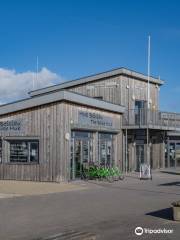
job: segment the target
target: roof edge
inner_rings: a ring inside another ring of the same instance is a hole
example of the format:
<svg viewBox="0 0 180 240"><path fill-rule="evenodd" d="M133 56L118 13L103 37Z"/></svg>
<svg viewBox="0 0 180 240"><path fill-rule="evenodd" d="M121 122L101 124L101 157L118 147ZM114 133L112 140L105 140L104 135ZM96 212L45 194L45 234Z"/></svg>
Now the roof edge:
<svg viewBox="0 0 180 240"><path fill-rule="evenodd" d="M29 92L29 95L32 97L43 94L47 94L48 92L59 91L59 90L68 88L84 84L90 82L96 81L98 80L107 78L112 76L123 75L130 76L143 81L148 81L148 76L144 74L138 72L122 67L123 68L119 68L104 72L88 76L65 82L51 86L35 90ZM150 76L150 82L155 84L162 85L164 84L164 81L158 78Z"/></svg>
<svg viewBox="0 0 180 240"><path fill-rule="evenodd" d="M9 114L28 109L48 104L60 101L64 101L76 103L76 104L81 105L92 107L103 110L111 112L122 113L125 111L125 107L108 102L101 100L96 99L79 94L75 93L65 90L61 91L60 91L47 94L38 96L35 98L29 98L14 102L3 105L0 106L0 116L6 115Z"/></svg>

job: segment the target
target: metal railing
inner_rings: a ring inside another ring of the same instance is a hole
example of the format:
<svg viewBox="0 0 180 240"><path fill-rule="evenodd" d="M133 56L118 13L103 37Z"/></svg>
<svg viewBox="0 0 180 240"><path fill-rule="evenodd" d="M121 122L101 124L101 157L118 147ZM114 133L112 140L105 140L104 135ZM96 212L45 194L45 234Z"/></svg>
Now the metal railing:
<svg viewBox="0 0 180 240"><path fill-rule="evenodd" d="M148 126L154 128L171 129L175 130L176 129L180 129L180 114L176 113L167 112L163 112L154 110L146 109L129 109L131 110L127 110L123 115L123 126L132 127L144 127Z"/></svg>

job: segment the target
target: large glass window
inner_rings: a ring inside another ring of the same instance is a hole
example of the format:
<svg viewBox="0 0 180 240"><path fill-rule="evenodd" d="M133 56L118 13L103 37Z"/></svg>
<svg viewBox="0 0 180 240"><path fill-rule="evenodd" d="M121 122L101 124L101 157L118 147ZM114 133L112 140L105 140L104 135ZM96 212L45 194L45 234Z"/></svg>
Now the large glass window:
<svg viewBox="0 0 180 240"><path fill-rule="evenodd" d="M113 155L113 136L112 134L104 133L100 133L99 136L99 161L100 165L105 166L113 166L114 162Z"/></svg>
<svg viewBox="0 0 180 240"><path fill-rule="evenodd" d="M71 177L72 179L79 178L81 175L84 167L86 168L87 165L93 162L93 135L91 132L77 131L73 131L71 135Z"/></svg>
<svg viewBox="0 0 180 240"><path fill-rule="evenodd" d="M138 125L141 123L142 124L146 123L145 122L145 118L146 110L145 112L146 105L146 101L140 100L135 100L135 124Z"/></svg>
<svg viewBox="0 0 180 240"><path fill-rule="evenodd" d="M38 141L14 140L12 141L10 141L10 162L25 163L29 163L36 162L36 164L39 160L39 143Z"/></svg>

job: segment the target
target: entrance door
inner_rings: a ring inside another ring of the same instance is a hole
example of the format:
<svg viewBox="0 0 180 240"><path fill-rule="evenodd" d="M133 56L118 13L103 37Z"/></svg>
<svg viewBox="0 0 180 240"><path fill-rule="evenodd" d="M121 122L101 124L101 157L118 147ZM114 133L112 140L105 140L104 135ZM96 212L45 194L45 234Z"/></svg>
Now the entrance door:
<svg viewBox="0 0 180 240"><path fill-rule="evenodd" d="M169 148L169 163L170 167L175 167L175 162L176 158L175 160L176 156L175 151L176 146L175 142L171 142L173 143L170 143Z"/></svg>
<svg viewBox="0 0 180 240"><path fill-rule="evenodd" d="M140 100L135 100L135 124L137 125L146 123L145 122L145 109L146 101Z"/></svg>
<svg viewBox="0 0 180 240"><path fill-rule="evenodd" d="M180 142L172 141L174 142L170 142L169 147L169 166L172 167L180 167Z"/></svg>
<svg viewBox="0 0 180 240"><path fill-rule="evenodd" d="M83 167L85 167L85 165L92 161L92 133L86 132L74 131L73 133L72 131L71 146L71 179L75 179L80 178L82 173Z"/></svg>
<svg viewBox="0 0 180 240"><path fill-rule="evenodd" d="M144 163L144 144L137 144L136 147L136 171L139 171L140 169L140 164Z"/></svg>
<svg viewBox="0 0 180 240"><path fill-rule="evenodd" d="M176 159L176 167L180 167L180 143L178 143L180 142L176 143L176 157L175 155Z"/></svg>
<svg viewBox="0 0 180 240"><path fill-rule="evenodd" d="M113 154L113 136L112 134L104 133L99 133L99 163L101 166L112 167L114 163Z"/></svg>

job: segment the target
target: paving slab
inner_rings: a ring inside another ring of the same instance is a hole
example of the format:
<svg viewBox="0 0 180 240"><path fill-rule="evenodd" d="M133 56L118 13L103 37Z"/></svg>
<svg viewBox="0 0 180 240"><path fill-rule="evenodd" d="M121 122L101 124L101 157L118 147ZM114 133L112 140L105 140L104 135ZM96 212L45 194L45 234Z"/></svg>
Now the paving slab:
<svg viewBox="0 0 180 240"><path fill-rule="evenodd" d="M86 188L86 187L81 184L65 183L58 183L42 182L22 181L14 181L4 180L0 180L0 198L15 197L33 195L37 195L55 193L71 191L82 190Z"/></svg>

